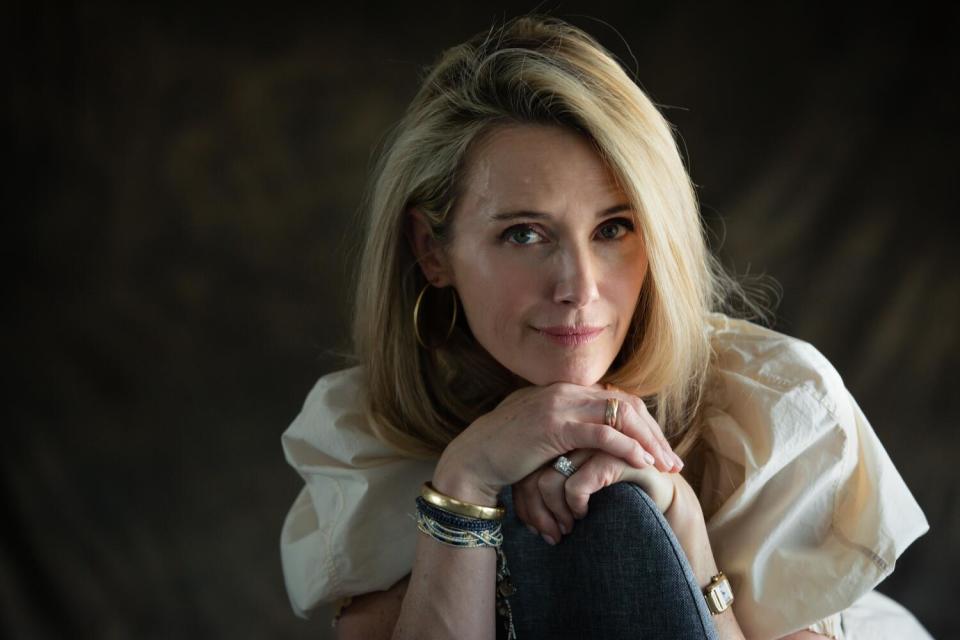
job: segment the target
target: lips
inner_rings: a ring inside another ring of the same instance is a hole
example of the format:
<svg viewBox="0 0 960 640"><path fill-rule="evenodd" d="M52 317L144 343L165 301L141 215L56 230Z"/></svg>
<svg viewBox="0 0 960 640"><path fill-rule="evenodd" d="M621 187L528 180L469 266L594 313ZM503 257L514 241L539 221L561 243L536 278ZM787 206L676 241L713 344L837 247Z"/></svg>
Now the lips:
<svg viewBox="0 0 960 640"><path fill-rule="evenodd" d="M539 333L554 343L565 346L575 346L589 342L597 338L604 330L604 326L578 325L562 325L558 326L544 327L538 329Z"/></svg>
<svg viewBox="0 0 960 640"><path fill-rule="evenodd" d="M544 327L538 329L544 333L555 336L586 335L597 333L603 330L603 326L577 325L562 325L558 326Z"/></svg>

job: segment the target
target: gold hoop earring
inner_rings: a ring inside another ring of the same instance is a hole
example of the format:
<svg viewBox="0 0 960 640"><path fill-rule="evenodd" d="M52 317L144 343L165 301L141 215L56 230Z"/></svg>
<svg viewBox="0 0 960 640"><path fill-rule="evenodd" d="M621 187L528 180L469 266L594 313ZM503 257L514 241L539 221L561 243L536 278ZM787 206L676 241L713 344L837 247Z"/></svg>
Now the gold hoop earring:
<svg viewBox="0 0 960 640"><path fill-rule="evenodd" d="M442 342L436 345L427 345L422 338L419 328L419 312L422 299L427 290L431 286L428 282L423 288L418 295L413 310L413 326L416 339L419 344L424 348L430 350L435 349L446 343L453 331L457 317L458 307L456 292L452 290L453 304L453 312L447 332Z"/></svg>

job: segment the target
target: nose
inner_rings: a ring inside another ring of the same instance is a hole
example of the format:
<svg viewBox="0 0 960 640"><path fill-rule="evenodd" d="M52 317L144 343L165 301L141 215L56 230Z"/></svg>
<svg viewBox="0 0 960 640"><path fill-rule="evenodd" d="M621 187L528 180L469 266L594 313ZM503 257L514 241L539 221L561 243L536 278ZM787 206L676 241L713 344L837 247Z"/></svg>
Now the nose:
<svg viewBox="0 0 960 640"><path fill-rule="evenodd" d="M555 284L553 298L556 303L567 305L577 308L582 308L599 298L599 292L597 280L597 266L589 247L571 246L558 252L558 273Z"/></svg>

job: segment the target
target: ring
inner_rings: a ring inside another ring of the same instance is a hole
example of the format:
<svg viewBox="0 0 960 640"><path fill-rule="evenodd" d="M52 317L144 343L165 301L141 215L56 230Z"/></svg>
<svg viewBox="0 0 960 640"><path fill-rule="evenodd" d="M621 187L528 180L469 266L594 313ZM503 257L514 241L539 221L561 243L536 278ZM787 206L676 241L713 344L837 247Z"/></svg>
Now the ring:
<svg viewBox="0 0 960 640"><path fill-rule="evenodd" d="M565 456L562 455L557 457L553 464L553 468L568 478L577 471L577 467Z"/></svg>
<svg viewBox="0 0 960 640"><path fill-rule="evenodd" d="M619 400L615 398L607 398L604 413L604 423L618 430L620 429L617 425Z"/></svg>

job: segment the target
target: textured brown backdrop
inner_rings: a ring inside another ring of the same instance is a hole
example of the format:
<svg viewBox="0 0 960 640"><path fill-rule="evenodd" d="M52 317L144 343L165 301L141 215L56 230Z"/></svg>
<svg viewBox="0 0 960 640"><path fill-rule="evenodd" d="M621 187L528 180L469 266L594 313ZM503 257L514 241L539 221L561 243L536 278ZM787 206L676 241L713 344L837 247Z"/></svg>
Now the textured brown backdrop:
<svg viewBox="0 0 960 640"><path fill-rule="evenodd" d="M279 569L278 534L284 513L302 483L282 459L278 440L317 376L340 365L334 351L344 348L358 205L372 150L412 96L421 70L440 51L500 18L532 9L532 3L408 3L401 8L354 1L346 7L167 3L160 9L36 2L7 5L0 22L5 44L2 109L4 246L11 303L2 317L7 415L0 447L0 633L6 637L318 637L324 625L296 620L288 607ZM541 5L591 31L626 62L681 132L694 179L723 259L738 272L768 272L784 286L776 329L812 341L835 363L929 518L933 529L908 550L881 589L907 605L936 636L953 637L960 628L951 612L958 574L957 391L960 272L956 244L956 14L934 14L913 3L894 14L791 6L747 12L686 2L621 4L596 0Z"/></svg>

